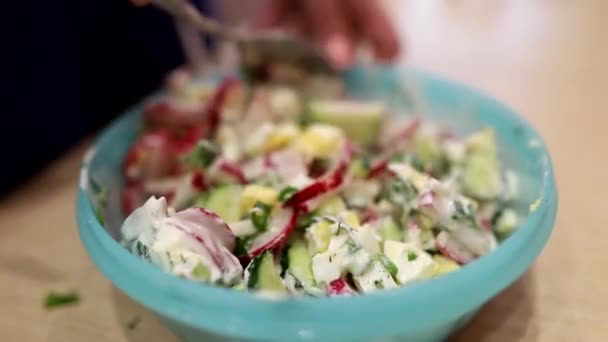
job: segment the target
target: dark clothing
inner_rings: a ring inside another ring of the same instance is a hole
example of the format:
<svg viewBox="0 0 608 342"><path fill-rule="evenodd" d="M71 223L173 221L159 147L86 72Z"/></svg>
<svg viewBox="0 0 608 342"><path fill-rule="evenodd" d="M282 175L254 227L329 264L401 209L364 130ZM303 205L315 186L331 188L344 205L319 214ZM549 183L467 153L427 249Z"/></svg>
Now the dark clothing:
<svg viewBox="0 0 608 342"><path fill-rule="evenodd" d="M19 25L8 32L8 45L3 50L6 71L4 79L9 89L4 110L5 128L0 140L5 152L4 166L0 170L0 191L4 192L35 172L86 135L90 134L128 107L159 86L168 71L183 63L182 53L172 20L168 15L152 7L136 8L127 0L54 0L56 1L8 2L17 8L3 10L5 16L9 14L19 21Z"/></svg>

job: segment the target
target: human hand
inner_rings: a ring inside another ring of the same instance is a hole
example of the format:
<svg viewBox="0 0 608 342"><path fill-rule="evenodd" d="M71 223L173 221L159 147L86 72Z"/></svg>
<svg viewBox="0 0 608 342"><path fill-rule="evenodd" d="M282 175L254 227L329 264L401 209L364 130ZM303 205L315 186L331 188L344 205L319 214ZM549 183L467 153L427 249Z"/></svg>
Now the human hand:
<svg viewBox="0 0 608 342"><path fill-rule="evenodd" d="M267 0L258 15L256 23L259 28L288 28L316 42L324 49L328 56L337 67L346 67L352 63L357 45L361 43L369 43L377 60L384 61L389 61L398 56L400 50L399 41L395 30L383 8L381 2L376 0Z"/></svg>

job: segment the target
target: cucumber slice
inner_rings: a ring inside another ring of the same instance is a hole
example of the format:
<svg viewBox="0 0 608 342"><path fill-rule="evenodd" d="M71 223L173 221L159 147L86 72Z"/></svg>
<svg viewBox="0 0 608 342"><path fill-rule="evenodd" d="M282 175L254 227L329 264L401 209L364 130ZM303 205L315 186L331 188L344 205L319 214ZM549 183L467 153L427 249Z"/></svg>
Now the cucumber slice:
<svg viewBox="0 0 608 342"><path fill-rule="evenodd" d="M235 222L241 219L240 200L242 189L241 185L229 184L214 188L204 197L200 198L194 205L198 207L203 207L214 212L227 222Z"/></svg>
<svg viewBox="0 0 608 342"><path fill-rule="evenodd" d="M463 177L465 192L470 196L481 199L493 199L498 197L501 193L503 189L503 185L497 160L495 156L477 153L471 155L466 158Z"/></svg>
<svg viewBox="0 0 608 342"><path fill-rule="evenodd" d="M382 218L379 228L378 232L383 241L391 240L392 241L403 241L403 232L394 220L393 218L387 216L387 217Z"/></svg>
<svg viewBox="0 0 608 342"><path fill-rule="evenodd" d="M493 129L485 129L476 133L469 138L467 142L467 153L464 164L463 181L464 189L467 194L478 199L493 199L499 196L502 192L504 188L500 171L499 163L497 155L497 149L495 135Z"/></svg>
<svg viewBox="0 0 608 342"><path fill-rule="evenodd" d="M274 258L272 253L266 250L265 252L253 259L246 270L247 280L246 278L247 288L251 290L259 290L277 292L282 293L286 291L278 270L274 263Z"/></svg>
<svg viewBox="0 0 608 342"><path fill-rule="evenodd" d="M314 285L314 278L311 266L312 260L308 252L308 247L304 240L296 240L289 248L286 252L283 257L282 263L286 269L304 285L304 287L309 287Z"/></svg>
<svg viewBox="0 0 608 342"><path fill-rule="evenodd" d="M308 114L309 118L312 122L318 122L333 125L341 128L350 139L361 144L366 145L372 144L376 141L382 125L385 114L385 109L382 103L374 102L361 102L342 100L311 100L309 104L309 110Z"/></svg>

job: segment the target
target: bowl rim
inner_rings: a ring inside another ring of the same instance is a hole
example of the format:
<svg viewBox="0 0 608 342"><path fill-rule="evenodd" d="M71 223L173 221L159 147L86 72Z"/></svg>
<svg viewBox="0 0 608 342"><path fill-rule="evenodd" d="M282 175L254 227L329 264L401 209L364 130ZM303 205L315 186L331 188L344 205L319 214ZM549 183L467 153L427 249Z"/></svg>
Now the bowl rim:
<svg viewBox="0 0 608 342"><path fill-rule="evenodd" d="M113 122L99 137L84 157L77 200L77 218L80 237L92 260L115 285L133 298L161 315L214 333L259 339L270 338L291 338L298 336L303 339L322 336L344 336L335 333L347 331L353 336L370 337L380 333L390 335L402 331L422 328L453 319L478 307L518 278L534 261L548 240L555 223L557 207L557 193L551 159L546 145L535 129L514 111L482 92L460 83L444 79L423 71L391 67L389 73L412 72L414 76L455 89L460 93L489 102L500 115L526 129L538 142L535 147L542 157L544 165L540 202L524 223L493 252L478 259L460 270L438 278L398 288L359 296L326 298L292 297L280 300L265 298L248 293L193 282L173 276L132 255L107 233L104 227L98 222L86 191L88 167L95 154L95 147L109 144L112 134L131 116L141 110L138 104ZM375 329L370 329L368 324L355 323L373 322Z"/></svg>

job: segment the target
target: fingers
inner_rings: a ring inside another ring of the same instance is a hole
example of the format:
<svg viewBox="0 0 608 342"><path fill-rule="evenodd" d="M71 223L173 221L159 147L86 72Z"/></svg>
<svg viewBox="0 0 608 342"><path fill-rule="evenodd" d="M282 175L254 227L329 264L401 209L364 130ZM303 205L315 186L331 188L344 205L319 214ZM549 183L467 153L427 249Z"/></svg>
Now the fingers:
<svg viewBox="0 0 608 342"><path fill-rule="evenodd" d="M267 0L262 2L260 6L261 10L257 14L254 20L255 27L261 28L265 29L274 27L279 26L287 15L288 6L287 5L287 1L281 0Z"/></svg>
<svg viewBox="0 0 608 342"><path fill-rule="evenodd" d="M346 67L352 63L354 51L354 42L352 38L352 33L346 17L344 9L339 1L333 0L307 0L300 2L300 6L308 24L313 37L318 41L336 67L341 68Z"/></svg>
<svg viewBox="0 0 608 342"><path fill-rule="evenodd" d="M360 35L371 44L374 50L376 58L383 61L389 61L397 57L400 51L400 46L398 37L390 19L384 10L380 1L368 0L345 0L344 4L349 13L348 14L354 22Z"/></svg>
<svg viewBox="0 0 608 342"><path fill-rule="evenodd" d="M384 61L389 61L397 57L400 51L399 39L391 22L380 1L374 0L266 0L262 10L257 17L256 27L267 28L282 26L287 26L300 32L310 37L321 45L335 65L340 68L350 65L353 61L355 46L359 39L365 40L371 44L377 59Z"/></svg>

